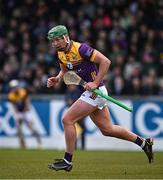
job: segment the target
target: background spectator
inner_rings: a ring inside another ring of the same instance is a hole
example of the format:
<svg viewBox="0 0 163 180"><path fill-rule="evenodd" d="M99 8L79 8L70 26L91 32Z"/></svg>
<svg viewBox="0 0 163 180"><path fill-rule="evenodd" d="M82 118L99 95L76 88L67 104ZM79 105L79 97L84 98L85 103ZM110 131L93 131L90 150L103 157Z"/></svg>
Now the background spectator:
<svg viewBox="0 0 163 180"><path fill-rule="evenodd" d="M111 0L107 1L101 0L81 0L77 1L73 0L48 0L50 1L41 0L37 1L33 0L26 0L22 1L14 0L2 0L0 3L1 8L0 21L0 93L7 93L9 89L8 84L10 80L17 79L24 84L31 94L46 93L57 93L61 94L65 93L67 87L62 83L50 90L46 88L46 80L51 73L55 75L58 71L58 64L54 49L52 50L47 39L47 33L50 28L58 24L63 24L67 26L70 31L70 37L82 42L86 41L90 45L98 49L112 61L111 68L107 78L109 92L114 95L161 95L162 83L160 84L163 74L162 68L163 64L163 5L162 1L144 0L131 1L125 0ZM155 73L151 75L151 69L154 69ZM128 92L128 87L132 87L129 91ZM148 91L148 93L143 93L143 91Z"/></svg>

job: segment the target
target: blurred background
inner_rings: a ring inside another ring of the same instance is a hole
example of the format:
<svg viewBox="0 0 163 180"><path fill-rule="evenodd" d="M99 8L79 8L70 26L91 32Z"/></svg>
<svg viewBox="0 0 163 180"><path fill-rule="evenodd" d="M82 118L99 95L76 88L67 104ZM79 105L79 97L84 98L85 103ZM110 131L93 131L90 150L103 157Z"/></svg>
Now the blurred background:
<svg viewBox="0 0 163 180"><path fill-rule="evenodd" d="M42 138L42 147L47 148L55 148L62 149L64 145L63 129L61 121L61 117L67 107L67 102L66 95L74 88L69 88L62 83L54 88L48 89L46 83L48 77L55 75L59 72L59 66L55 55L55 51L51 46L47 39L47 31L55 25L62 24L66 25L69 30L71 39L81 42L86 42L106 55L112 62L111 66L105 78L105 83L110 95L120 100L130 106L134 106L134 112L130 113L110 103L110 110L113 123L121 125L144 137L154 137L156 140L156 150L163 150L160 144L163 142L163 78L163 0L154 1L152 0L50 0L26 0L22 1L18 0L0 0L0 92L0 147L19 147L14 119L9 102L7 100L7 95L10 91L9 82L14 79L19 80L20 86L26 89L32 102L32 116L36 126ZM100 148L105 149L138 149L133 145L121 141L103 137L94 125L86 117L84 126L82 125L78 130L80 139L81 133L85 142L83 148L92 149ZM24 126L24 132L27 143L27 147L37 147L35 141L25 125ZM83 131L85 135L85 140L83 137ZM75 98L70 95L71 99ZM76 94L78 90L76 86ZM96 140L97 144L93 143Z"/></svg>
<svg viewBox="0 0 163 180"><path fill-rule="evenodd" d="M36 1L32 0L27 0L23 1L17 0L1 0L0 29L0 93L8 93L8 82L12 79L19 79L31 94L45 93L52 94L56 93L63 94L66 89L63 84L52 90L47 89L45 85L48 76L55 75L58 71L58 64L55 57L55 53L54 49L50 47L50 44L47 39L47 33L50 28L59 24L63 24L67 26L70 31L70 37L77 41L86 42L106 55L112 62L111 68L106 79L111 94L116 95L146 95L163 95L163 5L163 1L143 0L134 1L120 0L100 0L102 1L80 0L77 1L73 0L52 0L46 1L40 0Z"/></svg>

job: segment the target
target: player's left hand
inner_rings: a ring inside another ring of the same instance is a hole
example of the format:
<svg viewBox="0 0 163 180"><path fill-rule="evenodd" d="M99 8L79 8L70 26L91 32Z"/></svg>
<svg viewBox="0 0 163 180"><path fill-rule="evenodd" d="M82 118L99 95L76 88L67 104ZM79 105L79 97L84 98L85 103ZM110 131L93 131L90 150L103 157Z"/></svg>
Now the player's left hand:
<svg viewBox="0 0 163 180"><path fill-rule="evenodd" d="M90 91L97 88L99 86L94 82L89 82L84 85L84 89Z"/></svg>

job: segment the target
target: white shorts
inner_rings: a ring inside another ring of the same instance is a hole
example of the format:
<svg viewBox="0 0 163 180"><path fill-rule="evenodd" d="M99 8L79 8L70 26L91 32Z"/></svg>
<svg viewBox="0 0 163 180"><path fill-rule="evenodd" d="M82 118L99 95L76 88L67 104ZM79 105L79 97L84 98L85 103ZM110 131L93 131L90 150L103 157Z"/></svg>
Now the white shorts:
<svg viewBox="0 0 163 180"><path fill-rule="evenodd" d="M31 119L32 115L30 111L25 111L27 112L16 112L14 113L15 117L16 120L20 120L21 119L27 123L30 123L32 121L32 117Z"/></svg>
<svg viewBox="0 0 163 180"><path fill-rule="evenodd" d="M87 90L88 91L83 92L79 99L83 100L84 101L93 106L97 107L98 109L102 109L104 107L108 105L108 101L100 96L98 96L96 97L95 93L93 93ZM101 90L104 94L108 95L108 94L107 90L105 86L101 86L100 88L99 86L99 90Z"/></svg>

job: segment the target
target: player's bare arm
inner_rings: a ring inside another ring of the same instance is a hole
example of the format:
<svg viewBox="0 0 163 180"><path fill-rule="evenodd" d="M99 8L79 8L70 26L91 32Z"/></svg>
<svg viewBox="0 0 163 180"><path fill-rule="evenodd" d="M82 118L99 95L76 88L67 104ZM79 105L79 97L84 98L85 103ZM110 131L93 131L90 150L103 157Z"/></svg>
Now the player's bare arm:
<svg viewBox="0 0 163 180"><path fill-rule="evenodd" d="M97 89L96 88L98 87L100 82L103 78L107 72L111 63L111 62L108 58L98 51L97 51L94 61L95 63L99 64L99 71L94 81L92 82L88 82L85 86L84 88L87 90Z"/></svg>
<svg viewBox="0 0 163 180"><path fill-rule="evenodd" d="M59 83L61 79L62 79L64 75L67 71L66 67L62 64L60 64L60 69L61 69L58 75L57 76L48 78L47 83L47 87L49 88L54 86L58 83Z"/></svg>

